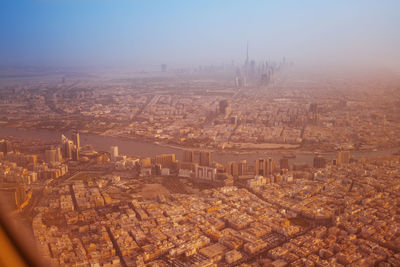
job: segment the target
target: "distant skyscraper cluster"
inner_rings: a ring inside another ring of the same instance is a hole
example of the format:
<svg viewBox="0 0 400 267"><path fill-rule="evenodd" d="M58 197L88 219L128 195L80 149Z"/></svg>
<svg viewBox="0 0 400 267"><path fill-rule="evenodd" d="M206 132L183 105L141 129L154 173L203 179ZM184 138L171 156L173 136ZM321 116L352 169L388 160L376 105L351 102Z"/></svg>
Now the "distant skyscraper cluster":
<svg viewBox="0 0 400 267"><path fill-rule="evenodd" d="M249 60L249 48L247 44L246 55L246 59L243 66L237 67L236 72L234 79L235 86L238 88L247 87L249 84L263 87L268 86L272 79L275 73L279 71L283 68L288 65L284 57L281 62L272 62L267 60L257 64L255 60Z"/></svg>

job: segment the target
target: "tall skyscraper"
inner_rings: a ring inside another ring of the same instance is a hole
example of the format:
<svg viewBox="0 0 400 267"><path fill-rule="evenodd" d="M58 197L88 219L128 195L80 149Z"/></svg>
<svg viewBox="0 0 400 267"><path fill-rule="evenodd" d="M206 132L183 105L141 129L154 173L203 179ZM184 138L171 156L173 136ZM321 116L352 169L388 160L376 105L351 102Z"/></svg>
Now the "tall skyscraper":
<svg viewBox="0 0 400 267"><path fill-rule="evenodd" d="M235 162L229 162L228 164L227 162L226 168L226 172L231 175L234 176L238 176L239 171L238 164Z"/></svg>
<svg viewBox="0 0 400 267"><path fill-rule="evenodd" d="M266 176L265 175L265 159L257 159L255 163L256 175Z"/></svg>
<svg viewBox="0 0 400 267"><path fill-rule="evenodd" d="M274 170L274 163L271 157L268 158L264 158L256 160L256 165L255 163L256 171L256 175L260 175L266 177L272 175L272 174Z"/></svg>
<svg viewBox="0 0 400 267"><path fill-rule="evenodd" d="M199 165L202 166L210 166L211 156L210 152L206 151L202 151L200 152Z"/></svg>
<svg viewBox="0 0 400 267"><path fill-rule="evenodd" d="M194 151L190 150L182 150L182 161L185 162L194 162Z"/></svg>
<svg viewBox="0 0 400 267"><path fill-rule="evenodd" d="M337 154L337 165L345 165L350 163L350 151L338 151Z"/></svg>
<svg viewBox="0 0 400 267"><path fill-rule="evenodd" d="M313 163L313 167L316 168L325 168L326 164L326 159L321 156L317 156L315 157L314 158Z"/></svg>
<svg viewBox="0 0 400 267"><path fill-rule="evenodd" d="M226 172L231 175L235 177L241 176L242 174L243 176L246 171L246 168L247 164L246 160L244 160L240 162L229 162L226 166Z"/></svg>
<svg viewBox="0 0 400 267"><path fill-rule="evenodd" d="M74 132L73 135L73 141L77 150L80 150L80 136L78 132Z"/></svg>
<svg viewBox="0 0 400 267"><path fill-rule="evenodd" d="M64 154L65 158L70 160L72 159L73 147L73 143L72 141L67 139L65 143L64 144Z"/></svg>
<svg viewBox="0 0 400 267"><path fill-rule="evenodd" d="M266 158L266 162L265 169L266 173L268 176L272 175L272 174L274 171L274 164L273 159L269 157L270 158Z"/></svg>
<svg viewBox="0 0 400 267"><path fill-rule="evenodd" d="M74 142L66 137L62 134L61 136L61 140L63 155L66 158L64 159L70 160L77 157L75 156L77 155L73 156L73 154L75 149L74 148ZM74 138L78 143L79 145L79 133L76 137L74 133Z"/></svg>
<svg viewBox="0 0 400 267"><path fill-rule="evenodd" d="M74 161L79 161L79 149L75 147L74 149L73 147L73 151L72 158Z"/></svg>

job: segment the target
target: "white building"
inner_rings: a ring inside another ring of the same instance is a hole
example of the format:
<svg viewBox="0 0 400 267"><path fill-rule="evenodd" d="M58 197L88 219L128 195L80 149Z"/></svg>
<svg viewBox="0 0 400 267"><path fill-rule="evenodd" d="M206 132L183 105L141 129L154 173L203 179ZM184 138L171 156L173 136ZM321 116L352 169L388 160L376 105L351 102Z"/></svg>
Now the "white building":
<svg viewBox="0 0 400 267"><path fill-rule="evenodd" d="M110 150L111 158L112 161L115 161L118 156L118 146L111 146Z"/></svg>
<svg viewBox="0 0 400 267"><path fill-rule="evenodd" d="M216 168L209 167L203 166L196 166L195 172L195 176L198 180L199 179L210 181L214 181L216 179L216 175L217 171Z"/></svg>
<svg viewBox="0 0 400 267"><path fill-rule="evenodd" d="M170 169L168 168L161 168L161 175L165 176L170 175Z"/></svg>

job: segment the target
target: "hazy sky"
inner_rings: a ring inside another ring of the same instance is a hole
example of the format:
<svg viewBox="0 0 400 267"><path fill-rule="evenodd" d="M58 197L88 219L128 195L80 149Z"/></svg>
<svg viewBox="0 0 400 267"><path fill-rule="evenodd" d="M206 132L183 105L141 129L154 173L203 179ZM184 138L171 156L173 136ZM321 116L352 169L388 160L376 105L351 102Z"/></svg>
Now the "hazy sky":
<svg viewBox="0 0 400 267"><path fill-rule="evenodd" d="M246 42L249 42L250 58L258 60L287 58L298 64L303 64L370 65L400 69L400 0L339 0L325 1L245 0L241 1L205 0L194 1L146 0L0 0L0 65L109 66L128 66L170 64L201 64L242 63L245 58Z"/></svg>

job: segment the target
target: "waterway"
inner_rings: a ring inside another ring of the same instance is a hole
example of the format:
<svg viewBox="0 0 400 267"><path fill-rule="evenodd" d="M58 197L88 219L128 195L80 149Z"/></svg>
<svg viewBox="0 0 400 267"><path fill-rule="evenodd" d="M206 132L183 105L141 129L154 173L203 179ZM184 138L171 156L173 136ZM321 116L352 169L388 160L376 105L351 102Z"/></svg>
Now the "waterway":
<svg viewBox="0 0 400 267"><path fill-rule="evenodd" d="M179 148L156 144L144 141L132 140L118 137L104 136L93 134L80 133L81 140L81 146L87 145L91 144L96 151L109 151L111 146L118 146L120 154L143 157L154 157L155 155L167 153L174 153L179 161L181 157L181 149ZM34 139L39 139L46 142L57 141L61 140L61 134L65 134L67 137L71 137L71 132L61 132L56 130L36 129L31 129L9 128L0 127L0 138L11 137ZM211 154L212 161L223 163L234 161L247 160L247 162L254 162L255 159L268 156L277 161L284 155L288 153L288 150L272 150L270 151L259 151L251 153L241 154L234 152L216 151ZM394 148L377 151L358 151L352 152L352 156L356 158L366 157L365 158L389 156L400 150L400 146ZM297 150L290 150L289 153L297 156L289 159L289 164L298 163L296 164L306 163L312 165L314 153ZM336 153L322 153L321 155L328 159L332 159L336 157Z"/></svg>

